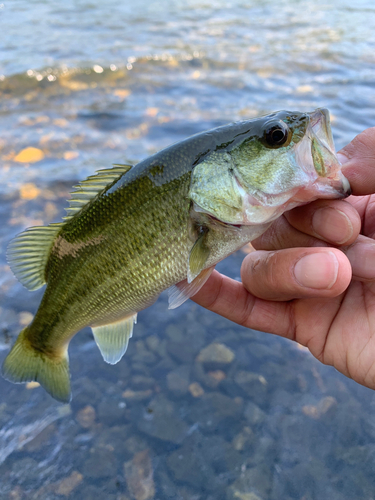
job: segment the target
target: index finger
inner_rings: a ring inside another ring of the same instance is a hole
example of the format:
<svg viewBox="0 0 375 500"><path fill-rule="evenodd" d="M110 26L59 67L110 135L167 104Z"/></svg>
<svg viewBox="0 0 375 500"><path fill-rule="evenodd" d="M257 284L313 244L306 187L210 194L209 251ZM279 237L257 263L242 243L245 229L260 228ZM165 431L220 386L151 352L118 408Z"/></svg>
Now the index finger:
<svg viewBox="0 0 375 500"><path fill-rule="evenodd" d="M264 331L286 337L294 340L295 336L295 328L294 319L291 302L273 302L257 298L246 290L242 283L221 274L215 270L212 274L207 282L199 292L192 297L193 301L206 308L240 325L257 330Z"/></svg>
<svg viewBox="0 0 375 500"><path fill-rule="evenodd" d="M342 172L349 181L352 190L352 194L357 195L366 195L375 193L375 126L364 131L355 137L350 143L337 153L339 160L343 166Z"/></svg>

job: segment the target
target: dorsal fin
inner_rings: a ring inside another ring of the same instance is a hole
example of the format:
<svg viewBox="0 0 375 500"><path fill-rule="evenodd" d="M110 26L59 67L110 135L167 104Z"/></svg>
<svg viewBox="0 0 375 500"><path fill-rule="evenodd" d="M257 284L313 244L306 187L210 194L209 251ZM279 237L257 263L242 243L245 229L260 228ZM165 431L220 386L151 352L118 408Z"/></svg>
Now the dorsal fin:
<svg viewBox="0 0 375 500"><path fill-rule="evenodd" d="M115 181L125 173L131 169L132 165L116 164L113 168L100 170L86 179L82 181L76 186L74 186L75 190L71 192L72 197L69 201L69 207L65 209L68 214L62 219L69 220L88 203L104 190L107 186Z"/></svg>
<svg viewBox="0 0 375 500"><path fill-rule="evenodd" d="M36 290L45 284L45 269L55 238L64 223L55 223L48 226L38 226L29 228L15 237L10 243L7 250L7 259L12 271L19 281L29 290Z"/></svg>

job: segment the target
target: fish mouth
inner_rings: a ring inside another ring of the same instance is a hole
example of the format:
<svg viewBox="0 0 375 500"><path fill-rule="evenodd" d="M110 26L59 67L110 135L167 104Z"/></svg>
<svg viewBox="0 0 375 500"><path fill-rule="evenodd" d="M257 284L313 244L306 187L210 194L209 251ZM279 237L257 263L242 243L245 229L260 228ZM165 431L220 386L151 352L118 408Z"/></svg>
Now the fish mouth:
<svg viewBox="0 0 375 500"><path fill-rule="evenodd" d="M351 190L349 182L341 171L341 165L338 160L335 149L330 123L330 117L328 109L324 108L319 108L308 114L309 118L309 122L307 134L311 142L311 155L314 168L318 176L317 182L321 183L320 191L328 197L333 195L336 197L343 198L351 195Z"/></svg>
<svg viewBox="0 0 375 500"><path fill-rule="evenodd" d="M328 109L324 108L319 108L314 111L308 114L310 121L310 125L312 132L324 147L334 155L336 154L330 123L330 117Z"/></svg>

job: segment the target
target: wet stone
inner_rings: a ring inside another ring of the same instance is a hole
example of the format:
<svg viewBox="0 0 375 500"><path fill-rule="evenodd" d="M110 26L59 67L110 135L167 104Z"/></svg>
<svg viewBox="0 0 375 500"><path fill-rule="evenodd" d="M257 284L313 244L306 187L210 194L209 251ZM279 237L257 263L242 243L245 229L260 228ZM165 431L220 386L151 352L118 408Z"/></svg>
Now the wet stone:
<svg viewBox="0 0 375 500"><path fill-rule="evenodd" d="M129 461L124 464L124 473L128 489L132 496L137 500L149 500L155 497L155 486L153 476L153 467L150 455L150 451L146 449L135 454L132 460Z"/></svg>
<svg viewBox="0 0 375 500"><path fill-rule="evenodd" d="M135 390L142 390L151 389L155 387L155 380L151 377L149 377L141 375L135 375L131 377L130 382L130 386Z"/></svg>
<svg viewBox="0 0 375 500"><path fill-rule="evenodd" d="M85 488L80 488L79 495L76 500L98 500L103 498L103 491L102 489L89 484L84 487ZM105 495L105 500L117 500L117 495L115 494L106 492Z"/></svg>
<svg viewBox="0 0 375 500"><path fill-rule="evenodd" d="M55 491L58 495L69 497L73 490L77 488L80 483L82 482L83 478L82 474L74 470L67 478L60 480L56 486Z"/></svg>
<svg viewBox="0 0 375 500"><path fill-rule="evenodd" d="M252 492L242 492L238 490L235 486L231 486L227 491L227 495L226 500L265 500L264 496L263 498Z"/></svg>
<svg viewBox="0 0 375 500"><path fill-rule="evenodd" d="M196 444L196 453L201 455L207 463L211 464L217 473L225 473L226 475L231 474L235 477L240 472L240 468L243 461L242 455L228 442L221 436L204 436L195 435L194 437Z"/></svg>
<svg viewBox="0 0 375 500"><path fill-rule="evenodd" d="M165 330L165 332L169 339L171 341L179 343L184 341L186 337L181 329L177 325L171 324L170 323Z"/></svg>
<svg viewBox="0 0 375 500"><path fill-rule="evenodd" d="M174 404L166 398L163 394L158 395L152 400L143 414L138 420L137 424L139 430L148 435L165 441L169 441L175 443L179 443L185 436L189 428L185 422L178 417Z"/></svg>
<svg viewBox="0 0 375 500"><path fill-rule="evenodd" d="M98 388L97 384L87 377L83 377L76 380L75 384L73 383L73 395L74 393L74 385L79 386L79 395L75 396L72 401L72 406L81 408L90 405L95 406L96 402L101 400L102 396L102 391ZM73 373L73 367L72 370Z"/></svg>
<svg viewBox="0 0 375 500"><path fill-rule="evenodd" d="M256 438L254 433L251 429L250 427L244 427L242 431L235 436L232 441L232 445L235 450L240 451L246 450L250 448L255 441Z"/></svg>
<svg viewBox="0 0 375 500"><path fill-rule="evenodd" d="M95 422L96 414L95 409L90 405L85 406L85 407L78 411L76 418L77 422L79 423L81 427L86 429L91 427L93 426Z"/></svg>
<svg viewBox="0 0 375 500"><path fill-rule="evenodd" d="M38 479L35 473L36 470L39 470L38 462L30 457L26 457L16 461L12 466L11 475L12 482L21 486L30 486L37 483Z"/></svg>
<svg viewBox="0 0 375 500"><path fill-rule="evenodd" d="M139 391L134 391L130 389L126 389L122 394L122 396L127 402L138 401L144 401L149 400L153 393L154 392L150 389Z"/></svg>
<svg viewBox="0 0 375 500"><path fill-rule="evenodd" d="M98 406L97 410L98 416L98 421L106 425L111 426L118 424L119 426L127 420L126 404L121 398L120 400L116 399L109 399L101 401Z"/></svg>
<svg viewBox="0 0 375 500"><path fill-rule="evenodd" d="M268 385L266 380L262 375L255 373L241 370L236 373L234 379L237 385L245 392L247 396L254 400L257 403L263 403L266 398L267 393L268 389Z"/></svg>
<svg viewBox="0 0 375 500"><path fill-rule="evenodd" d="M212 343L200 351L197 357L197 362L204 364L207 369L213 370L225 367L234 361L235 356L234 352L230 349L224 344L220 343Z"/></svg>
<svg viewBox="0 0 375 500"><path fill-rule="evenodd" d="M179 481L190 485L199 491L206 491L206 487L212 487L215 483L215 472L213 468L201 455L197 454L195 448L189 443L185 443L182 447L176 450L169 455L167 459L167 465L175 481Z"/></svg>
<svg viewBox="0 0 375 500"><path fill-rule="evenodd" d="M204 389L201 387L199 383L195 382L191 384L190 384L188 389L189 389L190 394L195 398L200 397L205 393Z"/></svg>
<svg viewBox="0 0 375 500"><path fill-rule="evenodd" d="M192 424L198 424L200 428L209 431L215 431L219 425L228 419L235 419L237 422L240 417L242 410L242 402L231 398L219 392L204 393L201 397L195 400L189 409L188 416Z"/></svg>
<svg viewBox="0 0 375 500"><path fill-rule="evenodd" d="M39 450L43 447L50 441L52 437L56 432L56 424L52 423L40 432L34 439L29 442L24 446L24 450L28 452L34 452Z"/></svg>
<svg viewBox="0 0 375 500"><path fill-rule="evenodd" d="M191 369L189 365L183 365L168 373L167 378L167 385L169 390L176 395L183 395L188 393L190 380L190 373Z"/></svg>
<svg viewBox="0 0 375 500"><path fill-rule="evenodd" d="M181 363L187 363L185 364L192 363L197 353L196 347L191 343L185 342L169 342L167 345L167 350L171 357Z"/></svg>
<svg viewBox="0 0 375 500"><path fill-rule="evenodd" d="M244 415L248 422L251 426L255 426L259 425L263 423L266 417L266 414L255 404L250 401L251 402L248 402L245 408Z"/></svg>
<svg viewBox="0 0 375 500"><path fill-rule="evenodd" d="M142 437L137 434L134 434L134 430L133 429L133 434L123 442L123 450L125 450L127 454L131 455L132 456L148 448L148 445L146 440Z"/></svg>
<svg viewBox="0 0 375 500"><path fill-rule="evenodd" d="M306 405L302 407L302 412L306 415L314 419L328 418L329 419L333 417L336 413L338 404L337 400L333 397L327 396L320 401L316 406L312 405Z"/></svg>
<svg viewBox="0 0 375 500"><path fill-rule="evenodd" d="M268 498L272 485L272 473L269 467L265 463L260 465L243 471L233 484L229 490L228 498L247 498L240 495L251 494L258 496L261 500Z"/></svg>
<svg viewBox="0 0 375 500"><path fill-rule="evenodd" d="M117 462L114 456L113 452L105 448L95 448L91 450L90 455L88 459L83 465L82 472L85 477L88 477L93 479L106 478L112 477L114 473L117 469Z"/></svg>

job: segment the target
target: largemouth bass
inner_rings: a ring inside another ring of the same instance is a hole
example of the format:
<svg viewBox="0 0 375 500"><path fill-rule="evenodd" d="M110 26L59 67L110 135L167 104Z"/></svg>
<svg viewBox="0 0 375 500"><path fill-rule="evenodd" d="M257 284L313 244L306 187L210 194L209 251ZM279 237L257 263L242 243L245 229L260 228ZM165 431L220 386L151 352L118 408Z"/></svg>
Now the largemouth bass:
<svg viewBox="0 0 375 500"><path fill-rule="evenodd" d="M95 340L106 362L114 364L119 361L126 350L138 312L152 304L163 290L169 289L169 308L177 307L201 288L218 262L261 234L285 211L318 198L342 198L351 193L349 183L342 173L336 157L327 110L320 109L310 113L280 111L257 119L234 123L195 135L163 150L134 166L120 165L101 171L82 182L73 193L64 222L28 229L16 237L8 246L8 262L16 277L31 291L47 284L40 306L31 324L21 331L3 366L3 377L14 382L38 381L56 400L67 402L71 399L68 353L69 340L82 328L91 326Z"/></svg>

